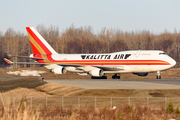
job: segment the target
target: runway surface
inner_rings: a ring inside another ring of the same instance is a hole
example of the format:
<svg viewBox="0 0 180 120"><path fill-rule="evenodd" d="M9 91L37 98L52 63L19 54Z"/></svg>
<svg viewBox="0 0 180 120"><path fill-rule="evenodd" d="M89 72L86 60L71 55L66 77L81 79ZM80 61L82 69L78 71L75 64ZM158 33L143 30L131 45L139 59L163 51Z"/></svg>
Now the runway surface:
<svg viewBox="0 0 180 120"><path fill-rule="evenodd" d="M61 84L83 88L90 89L180 89L180 79L159 79L161 80L153 79L119 79L120 80L112 79L51 79L46 79L43 81L49 82Z"/></svg>

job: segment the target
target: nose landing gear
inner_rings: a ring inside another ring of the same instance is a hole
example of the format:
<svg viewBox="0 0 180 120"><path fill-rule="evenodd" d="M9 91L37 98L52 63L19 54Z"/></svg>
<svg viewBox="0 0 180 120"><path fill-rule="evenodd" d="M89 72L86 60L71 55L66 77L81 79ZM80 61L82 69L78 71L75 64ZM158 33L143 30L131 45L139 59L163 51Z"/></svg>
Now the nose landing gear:
<svg viewBox="0 0 180 120"><path fill-rule="evenodd" d="M120 76L117 76L117 74L114 74L112 77L112 79L120 79ZM120 74L119 73L119 75L120 75Z"/></svg>
<svg viewBox="0 0 180 120"><path fill-rule="evenodd" d="M161 79L160 71L157 71L157 74L156 79Z"/></svg>

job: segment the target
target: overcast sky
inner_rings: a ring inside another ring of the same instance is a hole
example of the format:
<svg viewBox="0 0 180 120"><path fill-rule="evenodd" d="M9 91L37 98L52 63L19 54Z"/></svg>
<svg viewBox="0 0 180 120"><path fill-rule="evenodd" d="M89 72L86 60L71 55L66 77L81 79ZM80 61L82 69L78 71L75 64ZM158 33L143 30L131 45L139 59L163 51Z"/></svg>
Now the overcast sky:
<svg viewBox="0 0 180 120"><path fill-rule="evenodd" d="M110 28L118 28L124 31L148 30L154 33L162 33L166 28L169 32L173 32L175 28L179 33L180 29L180 0L0 0L0 31L5 32L8 28L12 28L16 31L18 31L26 33L25 27L27 26L36 27L40 24L44 24L47 28L51 25L59 27L60 31L64 30L69 27L73 24L77 28L79 27L92 26L95 32L100 31L103 27Z"/></svg>

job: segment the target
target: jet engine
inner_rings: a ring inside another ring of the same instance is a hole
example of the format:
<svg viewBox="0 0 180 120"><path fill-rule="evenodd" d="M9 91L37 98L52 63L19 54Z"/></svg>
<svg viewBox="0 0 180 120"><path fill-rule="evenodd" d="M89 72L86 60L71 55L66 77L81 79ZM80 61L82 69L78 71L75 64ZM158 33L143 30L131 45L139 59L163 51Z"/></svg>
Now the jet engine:
<svg viewBox="0 0 180 120"><path fill-rule="evenodd" d="M93 76L98 77L102 77L104 74L103 70L96 68L98 69L94 69L89 72L89 74L91 74Z"/></svg>
<svg viewBox="0 0 180 120"><path fill-rule="evenodd" d="M50 70L50 72L52 72L56 74L65 74L66 73L66 69L64 67L60 66L59 66L57 67L56 67Z"/></svg>
<svg viewBox="0 0 180 120"><path fill-rule="evenodd" d="M147 73L132 73L139 76L147 76L149 74Z"/></svg>

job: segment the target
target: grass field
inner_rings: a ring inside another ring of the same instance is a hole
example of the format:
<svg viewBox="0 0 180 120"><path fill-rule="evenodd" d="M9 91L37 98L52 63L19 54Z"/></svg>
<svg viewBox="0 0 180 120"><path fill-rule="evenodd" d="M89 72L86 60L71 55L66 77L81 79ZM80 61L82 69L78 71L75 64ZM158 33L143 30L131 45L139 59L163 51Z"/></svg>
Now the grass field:
<svg viewBox="0 0 180 120"><path fill-rule="evenodd" d="M28 88L33 89L34 89L39 86L44 84L44 82L42 82L42 80L35 78L25 78L27 79L22 78L21 79L13 80L4 81L0 81L0 91L6 91L20 87Z"/></svg>
<svg viewBox="0 0 180 120"><path fill-rule="evenodd" d="M65 75L55 75L44 68L27 68L33 70L43 70L47 72L46 74L42 74L41 77L24 77L9 75L5 73L9 71L24 70L19 68L20 69L10 69L0 70L0 90L8 90L0 92L0 119L4 120L9 119L18 119L16 120L25 119L63 119L84 119L96 120L103 119L133 120L147 120L145 119L154 120L179 119L180 115L175 112L176 107L180 105L179 101L180 99L180 89L162 90L147 90L137 89L135 90L131 89L127 90L119 89L87 89L64 85L52 83L45 83L40 79L43 77L51 79L70 79L68 78L83 79L90 78L90 76L79 76L78 74L69 72ZM163 78L179 78L179 69L172 69L162 73ZM122 74L121 78L125 79L130 78L143 79L135 75L129 74ZM174 106L174 112L168 112L166 109L170 101ZM153 78L156 74L151 72L148 77L144 77L144 79L149 78ZM116 105L116 110L111 108ZM112 76L108 75L108 79Z"/></svg>
<svg viewBox="0 0 180 120"><path fill-rule="evenodd" d="M14 89L17 88L21 87L26 88L34 88L39 94L44 93L48 95L63 96L68 96L93 97L97 96L110 97L180 97L180 89L174 89L165 90L167 89L161 90L143 90L139 89L135 90L131 89L127 90L119 89L101 89L103 90L96 89L90 90L92 89L86 89L75 87L64 85L57 84L53 83L44 83L41 79L42 77L54 79L58 78L59 79L63 79L64 76L66 79L74 77L75 79L79 77L82 78L87 78L90 76L80 76L76 73L72 73L68 72L67 74L63 75L56 75L52 73L49 72L46 68L42 67L37 67L39 68L32 68L2 69L0 71L0 90L13 90L10 92L14 91L14 95L16 95ZM11 71L24 70L24 69L45 71L48 73L44 74L40 74L43 76L41 77L24 77L9 75L5 74L9 71ZM179 76L180 69L169 69L171 70L164 71L162 74L163 77L169 78L173 77L178 78ZM135 76L138 77L135 75L129 74L122 74L122 77L126 78L126 75L128 75L130 79L131 78ZM153 77L155 73L151 73L148 77ZM17 89L18 93L22 93L19 91L24 91L21 89ZM29 89L29 92L31 92L31 89Z"/></svg>

